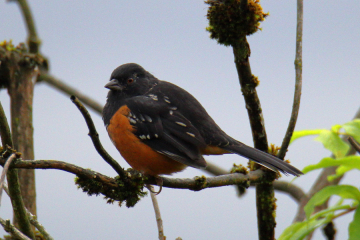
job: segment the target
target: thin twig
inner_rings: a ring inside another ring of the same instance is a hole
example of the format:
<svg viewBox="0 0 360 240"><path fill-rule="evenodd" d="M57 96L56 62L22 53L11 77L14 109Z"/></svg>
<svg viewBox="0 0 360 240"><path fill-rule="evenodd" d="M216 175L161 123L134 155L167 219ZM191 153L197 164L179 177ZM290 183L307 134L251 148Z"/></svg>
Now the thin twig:
<svg viewBox="0 0 360 240"><path fill-rule="evenodd" d="M29 218L31 224L37 228L40 233L41 233L45 240L53 240L53 239L50 235L41 224L37 221L36 216L34 216L27 208L26 210L27 214ZM8 188L6 183L4 183L3 188L5 192L9 195L9 193Z"/></svg>
<svg viewBox="0 0 360 240"><path fill-rule="evenodd" d="M74 95L75 96L82 102L90 108L96 112L100 114L102 113L103 106L99 103L87 96L71 86L51 75L45 73L41 73L38 78L38 81L42 81L45 82L51 86L70 96Z"/></svg>
<svg viewBox="0 0 360 240"><path fill-rule="evenodd" d="M10 223L10 220L5 220L1 218L0 219L0 223L3 227L5 231L9 233L17 239L24 240L30 240L32 239L28 237L19 231L15 226Z"/></svg>
<svg viewBox="0 0 360 240"><path fill-rule="evenodd" d="M279 158L284 159L297 121L300 104L302 84L302 50L303 16L303 0L297 0L297 19L296 42L296 55L294 65L295 63L296 78L294 98L291 116L287 130L280 149L278 156Z"/></svg>
<svg viewBox="0 0 360 240"><path fill-rule="evenodd" d="M164 235L163 223L162 220L160 212L160 210L157 199L156 194L155 192L154 194L154 188L152 185L148 184L146 186L149 190L151 197L151 201L152 199L153 206L155 213L156 220L158 229L159 236L159 240L165 240L166 238Z"/></svg>
<svg viewBox="0 0 360 240"><path fill-rule="evenodd" d="M103 147L100 141L99 136L99 135L96 130L95 126L89 113L87 110L75 96L71 96L72 101L77 107L79 109L85 120L89 130L89 135L93 143L95 148L101 157L122 177L126 176L125 175L125 172L123 168L119 165L119 163L110 156Z"/></svg>
<svg viewBox="0 0 360 240"><path fill-rule="evenodd" d="M5 182L5 177L7 174L8 169L10 165L13 160L13 158L14 160L16 156L13 152L13 155L12 153L8 159L7 159L2 172L1 174L0 181L0 207L1 205L1 201L2 197L3 187L5 183L4 180Z"/></svg>
<svg viewBox="0 0 360 240"><path fill-rule="evenodd" d="M344 215L353 211L357 209L358 207L357 205L356 207L352 207L342 212L341 212L333 217L332 220L333 220Z"/></svg>
<svg viewBox="0 0 360 240"><path fill-rule="evenodd" d="M359 153L360 153L360 144L356 141L355 140L353 137L348 137L348 140L349 142L355 150Z"/></svg>

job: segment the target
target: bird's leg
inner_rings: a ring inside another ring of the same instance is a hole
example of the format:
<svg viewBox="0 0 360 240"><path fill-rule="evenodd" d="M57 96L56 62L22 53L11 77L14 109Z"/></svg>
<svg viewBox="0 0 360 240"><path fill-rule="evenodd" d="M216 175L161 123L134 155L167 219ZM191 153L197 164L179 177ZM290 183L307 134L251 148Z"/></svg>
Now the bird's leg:
<svg viewBox="0 0 360 240"><path fill-rule="evenodd" d="M161 190L162 192L163 180L162 178L158 176L154 176L155 178L156 183L159 187L159 191L155 192L157 191L153 191L151 186L147 184L146 186L150 192L151 192L157 195L160 194Z"/></svg>

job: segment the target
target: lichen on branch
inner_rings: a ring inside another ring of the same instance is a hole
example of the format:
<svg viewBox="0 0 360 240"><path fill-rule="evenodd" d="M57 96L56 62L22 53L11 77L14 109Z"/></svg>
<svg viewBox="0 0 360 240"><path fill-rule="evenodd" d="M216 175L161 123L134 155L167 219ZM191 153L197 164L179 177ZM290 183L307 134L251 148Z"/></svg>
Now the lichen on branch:
<svg viewBox="0 0 360 240"><path fill-rule="evenodd" d="M118 202L120 207L125 201L127 207L134 207L137 202L148 193L143 191L145 181L147 177L137 171L130 169L128 169L123 177L119 176L115 177L116 187L112 187L95 178L91 179L79 176L75 177L75 184L90 196L94 195L98 196L98 195L102 194L107 201L107 203L111 203Z"/></svg>
<svg viewBox="0 0 360 240"><path fill-rule="evenodd" d="M217 42L226 46L232 45L233 46L237 44L239 40L243 39L246 36L254 33L259 29L260 22L264 21L268 13L264 13L259 0L251 0L245 1L245 5L243 0L226 0L222 1L208 0L204 2L210 5L208 10L207 17L209 21L209 26L205 29L210 32L210 37L217 40Z"/></svg>

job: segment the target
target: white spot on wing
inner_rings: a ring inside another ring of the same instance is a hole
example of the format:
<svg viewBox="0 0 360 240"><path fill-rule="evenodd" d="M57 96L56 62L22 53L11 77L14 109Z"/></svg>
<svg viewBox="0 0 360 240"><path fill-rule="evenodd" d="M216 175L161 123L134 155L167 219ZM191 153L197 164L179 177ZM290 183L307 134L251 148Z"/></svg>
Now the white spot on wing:
<svg viewBox="0 0 360 240"><path fill-rule="evenodd" d="M195 138L195 134L188 132L185 133L188 134L190 136Z"/></svg>
<svg viewBox="0 0 360 240"><path fill-rule="evenodd" d="M130 123L135 124L136 124L136 120L132 118L128 119L130 120Z"/></svg>
<svg viewBox="0 0 360 240"><path fill-rule="evenodd" d="M149 122L152 122L152 120L150 116L146 115L144 115L145 119Z"/></svg>
<svg viewBox="0 0 360 240"><path fill-rule="evenodd" d="M147 95L155 101L158 101L158 99L157 95L151 94Z"/></svg>
<svg viewBox="0 0 360 240"><path fill-rule="evenodd" d="M186 127L188 126L184 123L180 122L178 122L176 121L175 123L181 126Z"/></svg>

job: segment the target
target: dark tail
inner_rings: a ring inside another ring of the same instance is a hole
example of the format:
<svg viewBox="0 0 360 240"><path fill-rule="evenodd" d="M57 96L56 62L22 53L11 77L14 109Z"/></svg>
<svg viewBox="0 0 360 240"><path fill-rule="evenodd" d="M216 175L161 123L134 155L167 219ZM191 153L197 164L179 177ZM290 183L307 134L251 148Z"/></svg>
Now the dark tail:
<svg viewBox="0 0 360 240"><path fill-rule="evenodd" d="M241 143L234 145L231 144L227 146L222 148L234 153L238 154L242 156L250 159L261 165L274 171L279 171L285 174L286 175L290 174L295 176L299 176L303 174L301 171L284 161L274 156L257 149L253 148Z"/></svg>

